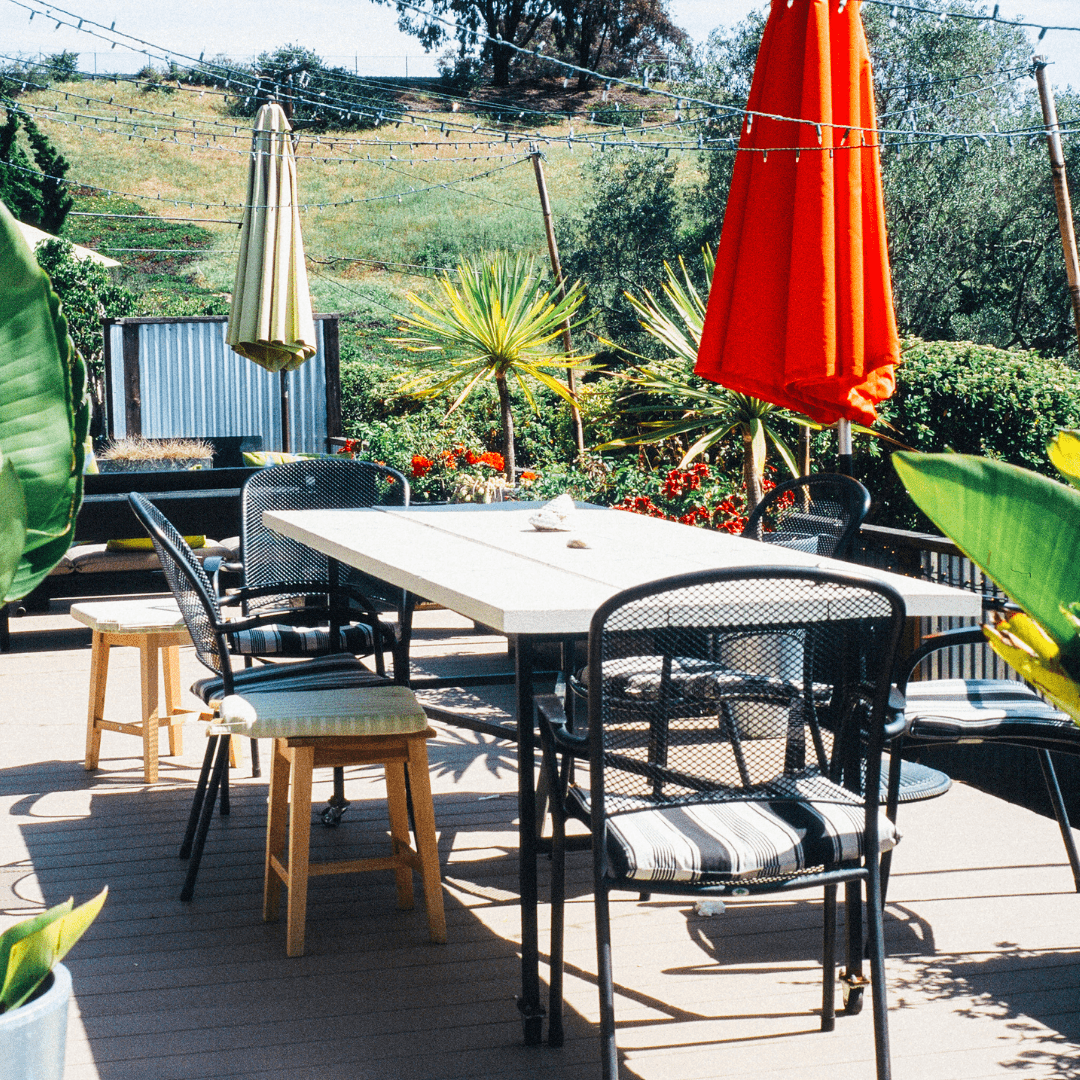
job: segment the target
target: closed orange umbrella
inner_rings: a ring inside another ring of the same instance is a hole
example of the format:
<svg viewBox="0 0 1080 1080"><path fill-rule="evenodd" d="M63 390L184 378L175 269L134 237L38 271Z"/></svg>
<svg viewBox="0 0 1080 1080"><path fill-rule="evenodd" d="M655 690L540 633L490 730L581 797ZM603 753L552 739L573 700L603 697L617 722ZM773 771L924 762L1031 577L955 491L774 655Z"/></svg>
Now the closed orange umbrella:
<svg viewBox="0 0 1080 1080"><path fill-rule="evenodd" d="M840 419L873 424L878 403L893 394L899 347L891 290L870 60L856 0L774 0L760 48L737 155L695 373L727 387L793 409L827 425Z"/></svg>

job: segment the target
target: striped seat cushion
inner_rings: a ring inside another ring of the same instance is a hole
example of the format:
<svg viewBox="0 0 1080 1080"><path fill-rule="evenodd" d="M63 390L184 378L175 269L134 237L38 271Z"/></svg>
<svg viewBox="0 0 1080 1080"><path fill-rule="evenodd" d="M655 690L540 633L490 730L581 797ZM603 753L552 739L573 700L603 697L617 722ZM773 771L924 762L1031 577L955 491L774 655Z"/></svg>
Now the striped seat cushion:
<svg viewBox="0 0 1080 1080"><path fill-rule="evenodd" d="M330 633L328 627L308 627L279 624L265 626L231 634L232 650L240 655L296 657L324 654L331 652ZM374 637L371 625L355 623L339 628L339 650L356 655L369 655L374 652Z"/></svg>
<svg viewBox="0 0 1080 1080"><path fill-rule="evenodd" d="M935 679L909 682L905 692L909 736L928 740L977 742L984 738L1037 738L1041 735L1051 740L1080 743L1080 731L1067 715L1055 709L1022 682L1009 680Z"/></svg>
<svg viewBox="0 0 1080 1080"><path fill-rule="evenodd" d="M337 654L298 663L266 665L233 672L234 692L243 695L269 689L277 691L298 691L314 689L342 689L388 684L390 680L371 671L349 654ZM223 682L219 675L197 680L191 687L192 693L215 709L223 696Z"/></svg>
<svg viewBox="0 0 1080 1080"><path fill-rule="evenodd" d="M817 776L813 781L813 800L784 797L714 803L702 802L621 813L608 818L608 852L614 876L635 881L670 882L734 882L790 876L818 867L833 868L842 863L850 863L863 857L865 812L862 802L848 791ZM883 813L879 815L880 852L893 849L901 835Z"/></svg>
<svg viewBox="0 0 1080 1080"><path fill-rule="evenodd" d="M786 701L801 693L801 682L786 678L739 671L711 661L690 657L674 657L671 664L670 688L686 700L713 703L727 697L766 697ZM603 667L606 694L616 700L621 697L636 702L654 702L660 699L663 680L661 656L640 655L605 661ZM588 687L588 668L577 676L582 686ZM815 696L827 695L829 688L815 684Z"/></svg>
<svg viewBox="0 0 1080 1080"><path fill-rule="evenodd" d="M354 689L321 689L292 692L261 691L241 694L257 715L254 725L243 733L253 738L317 737L346 737L423 733L427 728L427 718L411 689L395 685L381 685Z"/></svg>

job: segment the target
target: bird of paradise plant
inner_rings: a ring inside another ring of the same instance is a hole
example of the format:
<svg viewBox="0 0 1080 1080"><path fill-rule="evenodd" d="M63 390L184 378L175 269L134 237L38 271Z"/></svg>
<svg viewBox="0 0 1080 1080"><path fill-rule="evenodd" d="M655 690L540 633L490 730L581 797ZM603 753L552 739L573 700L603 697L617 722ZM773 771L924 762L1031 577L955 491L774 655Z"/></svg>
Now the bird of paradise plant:
<svg viewBox="0 0 1080 1080"><path fill-rule="evenodd" d="M661 442L673 437L689 435L694 438L677 467L682 468L736 432L741 436L743 447L743 474L749 512L760 501L767 448L770 442L792 476L798 474L795 456L774 422L781 418L811 425L809 421L775 405L695 377L692 373L696 361L707 304L696 288L681 256L678 275L667 261L662 292L674 315L645 288L641 299L625 292L645 331L663 344L671 354L667 359L651 362L610 342L604 343L645 362L616 373L629 384L629 393L622 399L624 415L655 415L660 410L679 414L669 419L643 421L641 434L605 442L597 450ZM715 266L715 255L707 245L702 251L707 297Z"/></svg>
<svg viewBox="0 0 1080 1080"><path fill-rule="evenodd" d="M463 257L453 278L448 272L437 279L439 297L429 302L410 292L407 297L419 313L403 318L399 336L388 340L419 356L414 360L419 373L403 382L401 389L419 398L431 398L461 386L447 413L453 413L481 383L494 381L499 395L507 482L514 483L516 459L510 381L516 382L530 406L537 409L530 382L540 383L574 406L572 392L554 373L583 368L588 355L553 353L548 346L563 333L565 323L575 315L585 298L582 283L575 283L561 300L544 288L532 258L498 254L478 264Z"/></svg>
<svg viewBox="0 0 1080 1080"><path fill-rule="evenodd" d="M1048 446L1049 458L1069 484L999 461L967 455L894 453L893 464L912 498L928 517L1023 610L984 629L992 649L1079 724L1080 718L1080 490L1080 431L1061 431Z"/></svg>

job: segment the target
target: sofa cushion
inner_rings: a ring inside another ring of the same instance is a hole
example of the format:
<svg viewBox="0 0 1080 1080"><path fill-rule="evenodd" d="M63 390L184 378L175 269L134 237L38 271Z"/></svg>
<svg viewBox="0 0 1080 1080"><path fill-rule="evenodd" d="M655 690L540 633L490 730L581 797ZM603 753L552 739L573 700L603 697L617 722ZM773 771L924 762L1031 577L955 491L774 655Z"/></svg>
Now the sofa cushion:
<svg viewBox="0 0 1080 1080"><path fill-rule="evenodd" d="M67 557L74 571L80 573L119 572L132 572L160 570L160 563L155 551L107 551L107 544L88 544L70 548ZM213 540L207 539L205 546L194 552L200 561L213 556L231 559L235 557L235 551Z"/></svg>

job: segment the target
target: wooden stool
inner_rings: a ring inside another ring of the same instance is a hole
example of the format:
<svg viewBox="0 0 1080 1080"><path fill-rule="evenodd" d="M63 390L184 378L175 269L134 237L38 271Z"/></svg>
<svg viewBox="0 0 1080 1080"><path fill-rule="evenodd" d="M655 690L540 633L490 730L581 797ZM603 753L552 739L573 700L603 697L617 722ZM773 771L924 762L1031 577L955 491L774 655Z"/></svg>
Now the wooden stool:
<svg viewBox="0 0 1080 1080"><path fill-rule="evenodd" d="M93 630L85 766L88 771L98 768L101 732L107 730L141 737L143 741L144 782L156 783L158 779L158 740L160 727L168 728L170 755L182 754L182 714L194 711L179 708L180 696L178 646L192 643L174 599L159 598L151 600L97 602L71 605L70 614ZM122 723L105 719L103 715L110 650L118 646L140 649L142 718L139 723ZM159 651L164 682L165 711L159 711L158 682Z"/></svg>
<svg viewBox="0 0 1080 1080"><path fill-rule="evenodd" d="M365 735L287 735L274 738L271 766L264 892L264 921L277 920L282 883L287 889L287 956L302 956L304 951L308 877L317 875L393 869L396 879L398 908L413 908L413 869L421 874L431 941L441 944L447 941L426 740L436 735L423 718L421 730ZM382 857L314 863L309 860L313 768L381 763L385 770L392 853ZM340 694L321 692L277 696L314 702L315 698L395 700L411 699L413 708L420 711L411 692L401 686L356 689ZM259 715L255 728L264 729L264 716L272 695L249 696ZM411 791L416 837L415 847L410 844L405 775ZM288 834L287 863L283 861Z"/></svg>

